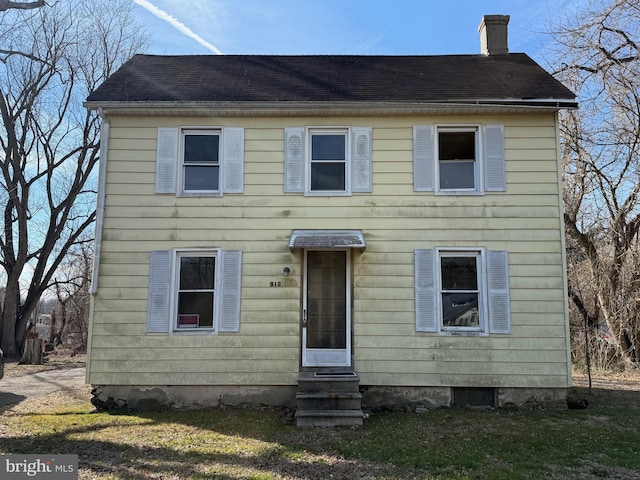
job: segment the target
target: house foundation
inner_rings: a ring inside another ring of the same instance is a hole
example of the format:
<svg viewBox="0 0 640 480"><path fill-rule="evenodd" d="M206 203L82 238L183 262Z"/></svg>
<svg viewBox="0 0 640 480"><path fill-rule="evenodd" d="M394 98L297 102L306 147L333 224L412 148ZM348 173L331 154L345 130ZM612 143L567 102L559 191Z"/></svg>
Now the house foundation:
<svg viewBox="0 0 640 480"><path fill-rule="evenodd" d="M107 411L120 409L139 410L141 406L151 401L156 402L162 409L188 409L251 406L274 406L295 408L297 386L170 386L93 385L91 402L99 410Z"/></svg>
<svg viewBox="0 0 640 480"><path fill-rule="evenodd" d="M166 409L186 409L255 406L295 408L298 385L263 386L151 386L105 385L94 385L91 402L98 410L105 411L126 409L142 411ZM449 407L453 405L453 387L405 387L360 385L360 391L362 395L361 403L363 411L400 411L423 412L433 408ZM485 407L562 408L566 408L568 388L513 388L505 387L495 389L494 401Z"/></svg>

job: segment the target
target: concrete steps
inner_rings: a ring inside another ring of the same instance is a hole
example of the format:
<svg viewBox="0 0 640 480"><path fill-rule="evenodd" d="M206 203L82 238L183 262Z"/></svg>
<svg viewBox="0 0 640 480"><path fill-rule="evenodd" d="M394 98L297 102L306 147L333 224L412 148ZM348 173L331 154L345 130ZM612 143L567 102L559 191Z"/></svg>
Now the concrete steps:
<svg viewBox="0 0 640 480"><path fill-rule="evenodd" d="M353 372L332 372L328 373L308 372L301 372L298 377L298 392L296 396L296 423L298 427L316 426L321 427L348 426L362 426L364 416L361 406L361 400L362 396L359 391L359 377Z"/></svg>

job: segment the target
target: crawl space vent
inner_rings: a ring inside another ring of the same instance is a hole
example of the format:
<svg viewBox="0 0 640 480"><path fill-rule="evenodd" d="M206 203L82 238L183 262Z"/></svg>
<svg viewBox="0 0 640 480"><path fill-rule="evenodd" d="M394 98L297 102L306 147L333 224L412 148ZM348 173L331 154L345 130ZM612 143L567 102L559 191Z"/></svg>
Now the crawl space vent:
<svg viewBox="0 0 640 480"><path fill-rule="evenodd" d="M464 407L493 407L496 403L496 392L495 388L471 387L452 387L453 399L453 406Z"/></svg>

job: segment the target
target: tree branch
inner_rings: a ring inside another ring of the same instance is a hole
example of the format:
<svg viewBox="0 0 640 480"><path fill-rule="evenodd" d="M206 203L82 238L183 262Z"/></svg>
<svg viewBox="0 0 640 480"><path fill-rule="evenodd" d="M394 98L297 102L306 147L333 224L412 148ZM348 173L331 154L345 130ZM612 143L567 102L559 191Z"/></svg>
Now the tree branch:
<svg viewBox="0 0 640 480"><path fill-rule="evenodd" d="M568 294L574 304L582 316L585 321L585 323L591 327L597 327L599 319L599 309L597 303L595 306L596 313L593 315L590 314L580 296L572 287L568 287Z"/></svg>

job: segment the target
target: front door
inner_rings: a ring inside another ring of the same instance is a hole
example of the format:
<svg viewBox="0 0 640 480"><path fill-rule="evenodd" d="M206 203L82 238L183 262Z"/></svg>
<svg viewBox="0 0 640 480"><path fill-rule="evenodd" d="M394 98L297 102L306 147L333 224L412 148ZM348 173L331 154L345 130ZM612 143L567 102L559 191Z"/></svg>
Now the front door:
<svg viewBox="0 0 640 480"><path fill-rule="evenodd" d="M303 304L302 343L302 365L306 367L314 367L351 366L350 286L349 278L350 250L329 250L323 251L305 250L305 270Z"/></svg>

